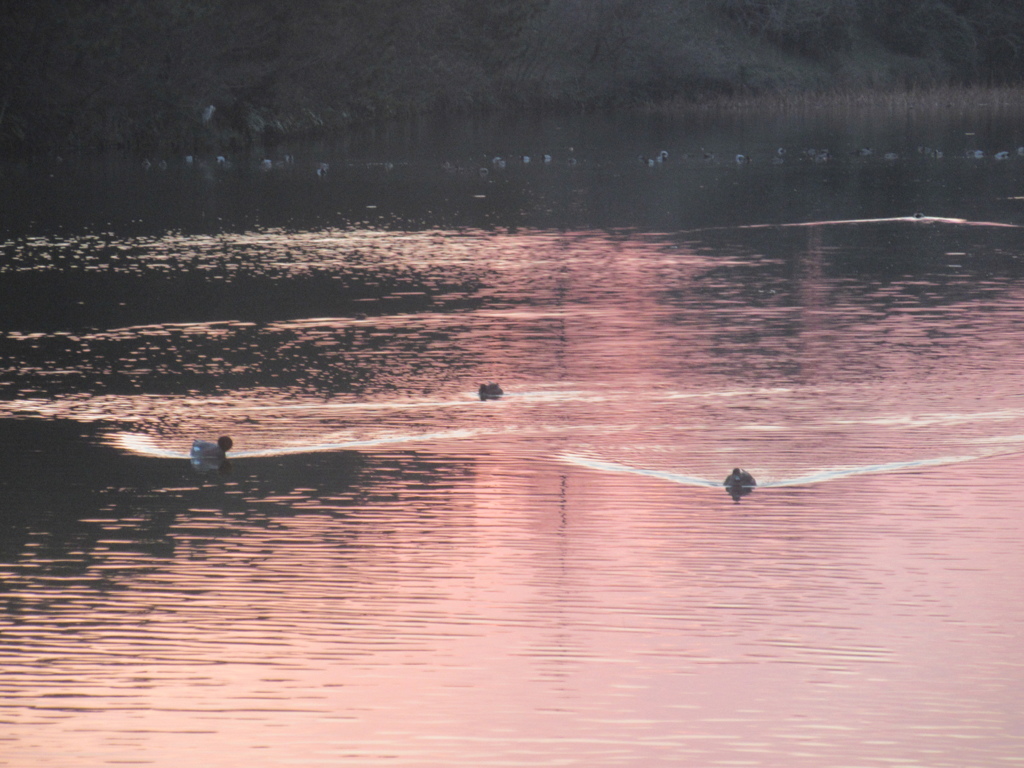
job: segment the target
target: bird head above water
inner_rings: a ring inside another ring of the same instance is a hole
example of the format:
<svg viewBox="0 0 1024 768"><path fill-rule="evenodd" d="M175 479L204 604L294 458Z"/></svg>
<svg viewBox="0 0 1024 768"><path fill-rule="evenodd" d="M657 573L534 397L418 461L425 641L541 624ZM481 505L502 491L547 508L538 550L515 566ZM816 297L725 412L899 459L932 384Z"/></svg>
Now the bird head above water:
<svg viewBox="0 0 1024 768"><path fill-rule="evenodd" d="M728 476L723 484L729 486L755 486L756 482L752 475L748 472L739 468L734 468L731 474Z"/></svg>

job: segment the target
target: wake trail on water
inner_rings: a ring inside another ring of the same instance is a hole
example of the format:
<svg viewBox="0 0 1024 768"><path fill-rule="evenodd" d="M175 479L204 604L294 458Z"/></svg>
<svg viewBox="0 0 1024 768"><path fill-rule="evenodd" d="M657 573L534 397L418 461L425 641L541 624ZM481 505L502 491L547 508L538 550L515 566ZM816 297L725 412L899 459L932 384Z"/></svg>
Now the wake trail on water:
<svg viewBox="0 0 1024 768"><path fill-rule="evenodd" d="M483 434L484 430L463 429L441 431L409 435L400 435L339 442L326 442L304 445L293 445L251 450L228 451L228 459L248 458L262 458L317 453L429 441L475 438ZM116 447L134 454L156 458L179 459L191 459L190 452L162 448L148 435L136 433L118 433L110 436L109 441Z"/></svg>
<svg viewBox="0 0 1024 768"><path fill-rule="evenodd" d="M800 486L832 481L859 475L897 472L905 470L960 463L1006 455L1011 455L1020 452L994 451L980 454L938 457L926 459L818 470L808 474L790 478L769 479L764 481L758 480L757 488ZM722 487L724 482L668 471L654 470L572 454L564 453L555 457L560 461L593 470L631 474L663 480L680 484L707 487Z"/></svg>
<svg viewBox="0 0 1024 768"><path fill-rule="evenodd" d="M685 230L685 232L694 232L757 229L790 228L869 224L896 222L903 222L917 224L947 224L965 226L1005 228L1021 228L1021 225L1003 222L975 221L967 219L918 215L905 216L873 218L781 223L764 223L704 228L693 230Z"/></svg>
<svg viewBox="0 0 1024 768"><path fill-rule="evenodd" d="M516 430L498 430L481 428L443 430L413 434L402 434L342 441L325 441L228 452L230 459L253 459L362 449L429 442L440 442L490 437ZM888 473L975 461L999 456L1020 455L1021 450L1008 450L1005 444L996 449L974 453L842 467L823 468L793 477L767 477L755 471L759 478L757 488L787 487L809 485L862 475ZM596 471L628 474L680 484L702 487L722 487L723 481L675 471L654 469L611 461L564 451L551 457L557 461ZM137 455L163 459L186 460L191 458L189 451L164 448L149 434L122 432L108 436L107 441L115 447Z"/></svg>

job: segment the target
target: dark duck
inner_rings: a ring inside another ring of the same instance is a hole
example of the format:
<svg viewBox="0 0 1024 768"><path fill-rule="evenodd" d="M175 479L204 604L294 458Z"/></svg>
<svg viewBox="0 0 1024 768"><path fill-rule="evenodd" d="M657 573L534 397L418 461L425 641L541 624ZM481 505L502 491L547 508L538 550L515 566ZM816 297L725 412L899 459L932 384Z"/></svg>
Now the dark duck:
<svg viewBox="0 0 1024 768"><path fill-rule="evenodd" d="M497 383L491 382L479 385L479 396L481 400L495 399L500 398L503 394L502 388Z"/></svg>
<svg viewBox="0 0 1024 768"><path fill-rule="evenodd" d="M732 472L725 480L723 484L734 500L738 502L741 496L749 494L756 486L756 481L752 475L748 472L739 468L735 468Z"/></svg>

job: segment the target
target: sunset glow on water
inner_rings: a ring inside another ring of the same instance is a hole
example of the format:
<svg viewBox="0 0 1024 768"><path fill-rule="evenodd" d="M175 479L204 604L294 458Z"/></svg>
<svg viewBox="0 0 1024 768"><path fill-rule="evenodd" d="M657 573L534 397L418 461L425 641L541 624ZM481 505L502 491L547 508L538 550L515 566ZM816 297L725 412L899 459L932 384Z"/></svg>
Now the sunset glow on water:
<svg viewBox="0 0 1024 768"><path fill-rule="evenodd" d="M849 161L839 169L750 167L746 185L821 184L824 213L747 190L734 167L700 165L640 178L641 169L594 162L510 181L463 173L434 182L423 198L475 206L478 195L524 197L521 226L266 226L218 231L8 233L4 246L0 378L4 508L0 520L0 766L108 765L584 766L1012 766L1024 755L1021 461L1024 456L1024 289L1019 210L864 213L876 201L843 204L853 179L876 179L913 198L930 167L901 175ZM750 195L734 222L655 228L613 226L650 183L681 208ZM190 462L192 440L232 436L226 462ZM734 500L722 483L735 466L753 473L758 487ZM481 401L478 386L499 381L503 396ZM551 208L566 215L565 227L539 226ZM581 212L608 216L607 226L580 226ZM400 189L402 167L383 183Z"/></svg>

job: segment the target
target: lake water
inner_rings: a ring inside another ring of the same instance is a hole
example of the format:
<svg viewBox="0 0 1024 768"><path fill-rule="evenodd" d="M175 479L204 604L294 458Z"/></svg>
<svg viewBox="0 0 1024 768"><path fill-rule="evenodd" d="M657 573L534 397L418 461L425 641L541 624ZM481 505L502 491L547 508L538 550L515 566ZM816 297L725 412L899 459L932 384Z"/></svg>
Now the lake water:
<svg viewBox="0 0 1024 768"><path fill-rule="evenodd" d="M7 766L559 766L1024 766L1024 160L1021 116L980 109L974 114L757 117L677 121L631 118L424 125L250 154L175 156L39 159L2 168L0 192L0 765ZM189 461L192 439L234 438L227 464ZM753 473L758 487L734 499L721 484L735 466ZM482 402L477 388L498 381L505 396ZM670 154L649 168L637 157Z"/></svg>

